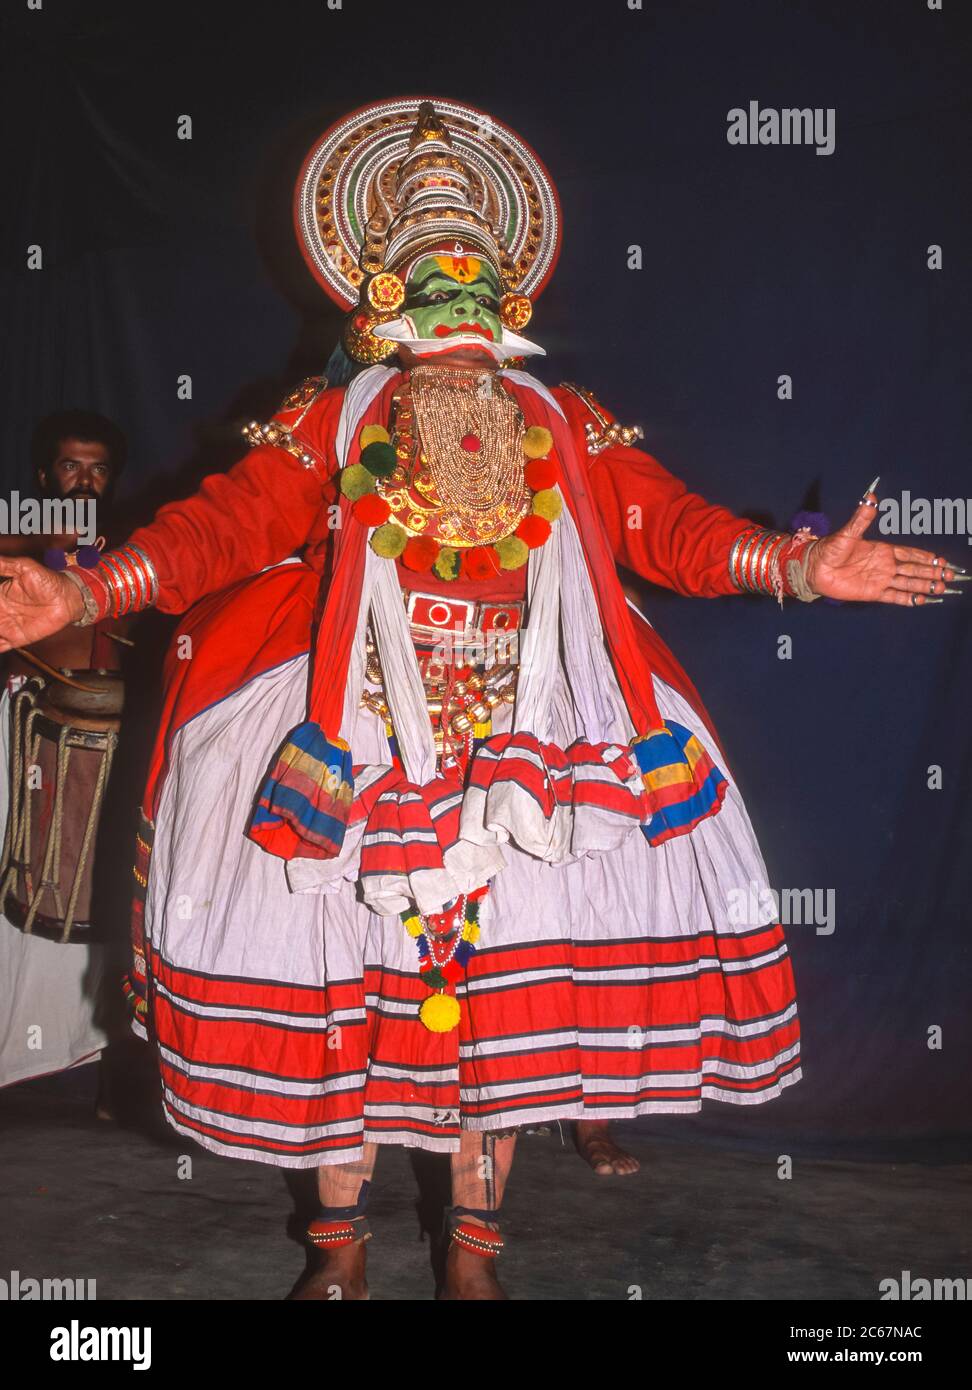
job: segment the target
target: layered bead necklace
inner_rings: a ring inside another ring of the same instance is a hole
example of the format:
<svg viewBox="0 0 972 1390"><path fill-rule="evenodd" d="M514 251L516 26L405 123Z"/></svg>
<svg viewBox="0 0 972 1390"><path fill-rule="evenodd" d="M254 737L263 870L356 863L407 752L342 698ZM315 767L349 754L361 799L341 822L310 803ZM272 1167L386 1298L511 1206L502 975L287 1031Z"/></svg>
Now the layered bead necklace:
<svg viewBox="0 0 972 1390"><path fill-rule="evenodd" d="M557 461L551 454L553 439L543 426L524 427L518 405L489 371L431 366L415 367L398 397L392 432L380 425L365 426L359 437L360 459L342 470L339 482L357 520L372 528L371 549L384 558L397 559L414 572L431 572L443 580L482 580L526 564L530 550L545 544L562 509Z"/></svg>
<svg viewBox="0 0 972 1390"><path fill-rule="evenodd" d="M515 400L503 389L495 388L491 372L476 373L468 369L417 367L411 373L411 393L415 422L439 500L441 529L462 547L490 544L511 533L528 510L529 493L524 476L522 444L524 433L522 417Z"/></svg>

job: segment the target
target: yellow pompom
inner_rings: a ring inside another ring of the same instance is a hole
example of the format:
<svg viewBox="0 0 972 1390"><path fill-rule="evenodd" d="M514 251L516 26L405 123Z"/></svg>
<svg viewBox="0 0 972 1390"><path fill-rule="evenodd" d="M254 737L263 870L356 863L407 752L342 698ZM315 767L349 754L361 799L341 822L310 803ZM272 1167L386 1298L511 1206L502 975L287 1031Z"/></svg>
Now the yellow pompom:
<svg viewBox="0 0 972 1390"><path fill-rule="evenodd" d="M560 516L562 509L562 503L560 495L556 489L551 488L541 490L534 494L532 511L551 523Z"/></svg>
<svg viewBox="0 0 972 1390"><path fill-rule="evenodd" d="M404 925L407 932L411 937L417 937L421 935L423 930L422 924L420 918L416 915L412 915L405 920Z"/></svg>
<svg viewBox="0 0 972 1390"><path fill-rule="evenodd" d="M452 1031L459 1023L461 1012L459 1002L451 995L437 993L429 996L422 1004L419 1013L420 1019L429 1031L440 1033Z"/></svg>
<svg viewBox="0 0 972 1390"><path fill-rule="evenodd" d="M372 443L377 442L386 443L391 441L388 431L382 426L375 423L362 428L359 435L359 444L362 451Z"/></svg>
<svg viewBox="0 0 972 1390"><path fill-rule="evenodd" d="M474 723L473 728L473 739L483 739L489 737L492 731L491 720L483 723Z"/></svg>
<svg viewBox="0 0 972 1390"><path fill-rule="evenodd" d="M342 470L340 476L340 485L342 493L353 501L366 494L375 490L376 479L362 464L354 464Z"/></svg>
<svg viewBox="0 0 972 1390"><path fill-rule="evenodd" d="M515 570L525 564L529 555L529 548L524 541L515 536L508 536L496 542L494 547L499 558L501 567L507 570Z"/></svg>
<svg viewBox="0 0 972 1390"><path fill-rule="evenodd" d="M404 550L408 540L408 534L402 527L393 522L388 522L375 529L370 540L371 546L375 553L384 558L397 558Z"/></svg>
<svg viewBox="0 0 972 1390"><path fill-rule="evenodd" d="M526 431L523 442L523 452L530 459L546 457L553 445L553 440L551 432L543 426L532 426Z"/></svg>
<svg viewBox="0 0 972 1390"><path fill-rule="evenodd" d="M480 929L477 923L471 922L466 924L462 934L462 938L471 944L475 945L479 941Z"/></svg>

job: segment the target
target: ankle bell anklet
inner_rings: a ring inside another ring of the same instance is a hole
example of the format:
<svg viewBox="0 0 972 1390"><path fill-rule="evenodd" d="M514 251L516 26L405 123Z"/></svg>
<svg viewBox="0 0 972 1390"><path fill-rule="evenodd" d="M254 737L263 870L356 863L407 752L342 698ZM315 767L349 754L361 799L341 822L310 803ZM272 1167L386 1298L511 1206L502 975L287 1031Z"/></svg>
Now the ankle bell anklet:
<svg viewBox="0 0 972 1390"><path fill-rule="evenodd" d="M338 1248L369 1239L371 1234L367 1221L363 1218L356 1218L351 1220L338 1220L334 1221L316 1220L309 1225L306 1235L311 1244L319 1248Z"/></svg>
<svg viewBox="0 0 972 1390"><path fill-rule="evenodd" d="M452 1230L451 1239L464 1248L485 1258L494 1258L502 1252L505 1242L499 1232L465 1222L459 1222Z"/></svg>

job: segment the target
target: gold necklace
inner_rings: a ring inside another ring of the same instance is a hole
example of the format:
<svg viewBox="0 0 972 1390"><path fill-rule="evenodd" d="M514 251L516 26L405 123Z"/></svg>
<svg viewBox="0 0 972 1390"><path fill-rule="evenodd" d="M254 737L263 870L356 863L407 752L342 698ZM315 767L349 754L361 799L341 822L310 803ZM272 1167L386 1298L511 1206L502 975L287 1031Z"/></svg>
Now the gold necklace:
<svg viewBox="0 0 972 1390"><path fill-rule="evenodd" d="M492 371L468 367L418 365L410 372L411 395L420 456L424 454L440 505L437 528L444 541L460 547L487 545L511 534L529 510L530 495L523 473L524 420L516 401L498 384Z"/></svg>

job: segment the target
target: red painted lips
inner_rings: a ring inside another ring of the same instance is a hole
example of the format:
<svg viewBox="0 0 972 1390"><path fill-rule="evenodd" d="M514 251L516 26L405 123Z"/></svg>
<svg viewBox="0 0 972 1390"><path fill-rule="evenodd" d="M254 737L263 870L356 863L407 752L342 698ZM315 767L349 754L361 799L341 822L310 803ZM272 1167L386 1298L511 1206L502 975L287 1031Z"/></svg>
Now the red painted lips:
<svg viewBox="0 0 972 1390"><path fill-rule="evenodd" d="M490 341L494 341L494 334L489 328L483 325L471 323L465 323L452 327L445 325L437 325L433 331L435 337L442 338L459 333L477 333Z"/></svg>

